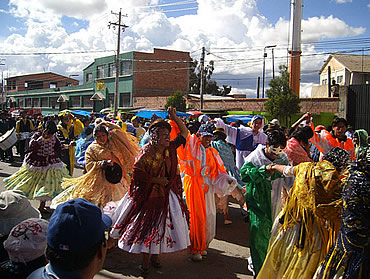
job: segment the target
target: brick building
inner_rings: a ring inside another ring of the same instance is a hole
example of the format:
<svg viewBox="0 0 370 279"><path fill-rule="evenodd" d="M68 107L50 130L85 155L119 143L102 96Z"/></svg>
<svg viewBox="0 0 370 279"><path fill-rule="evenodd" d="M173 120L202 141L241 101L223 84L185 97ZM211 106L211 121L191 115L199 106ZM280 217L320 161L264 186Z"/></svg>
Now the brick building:
<svg viewBox="0 0 370 279"><path fill-rule="evenodd" d="M123 108L137 106L142 106L154 108L162 108L166 102L167 98L177 91L188 93L190 56L188 52L160 49L154 49L154 53L149 53L133 51L120 54L119 92L118 101L118 107ZM29 75L9 78L9 81L17 79L23 82L17 81L16 86L9 88L7 99L15 102L15 106L27 108L41 108L44 114L53 113L57 110L67 109L78 110L99 111L104 108L112 107L116 89L115 82L116 72L115 55L95 59L83 71L83 84L73 87L60 83L50 86L51 82L47 84L39 83L37 89L33 83L31 89L28 82L26 92L20 85L30 79ZM61 81L61 76L57 75Z"/></svg>
<svg viewBox="0 0 370 279"><path fill-rule="evenodd" d="M31 90L62 87L69 86L74 86L79 84L79 81L75 79L54 73L50 72L45 73L31 74L12 77L7 78L7 92L19 92Z"/></svg>

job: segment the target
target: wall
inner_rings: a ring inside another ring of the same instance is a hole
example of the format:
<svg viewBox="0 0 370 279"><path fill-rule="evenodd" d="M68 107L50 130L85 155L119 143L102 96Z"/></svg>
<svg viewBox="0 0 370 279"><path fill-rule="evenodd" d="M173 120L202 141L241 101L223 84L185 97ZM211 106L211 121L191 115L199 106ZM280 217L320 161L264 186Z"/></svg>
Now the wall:
<svg viewBox="0 0 370 279"><path fill-rule="evenodd" d="M175 51L162 49L154 49L154 53L134 52L134 97L153 96L167 96L172 95L176 91L188 92L189 84L189 69L190 56L188 52ZM159 62L154 60L168 61L172 62ZM150 61L144 61L146 60L152 60Z"/></svg>
<svg viewBox="0 0 370 279"><path fill-rule="evenodd" d="M265 111L264 102L268 99L228 99L204 100L203 109L219 109L232 110L255 111ZM301 98L301 113L304 113L308 111L312 113L328 112L333 113L337 113L339 110L339 98ZM191 104L195 108L193 109L199 110L200 106L200 102L198 98L189 97L187 103Z"/></svg>
<svg viewBox="0 0 370 279"><path fill-rule="evenodd" d="M311 96L313 98L318 98L327 97L328 95L328 86L327 84L325 85L314 86L312 87Z"/></svg>
<svg viewBox="0 0 370 279"><path fill-rule="evenodd" d="M164 109L164 107L167 102L167 100L168 96L157 96L155 97L134 97L133 100L134 104L132 105L135 107L144 107L148 109Z"/></svg>

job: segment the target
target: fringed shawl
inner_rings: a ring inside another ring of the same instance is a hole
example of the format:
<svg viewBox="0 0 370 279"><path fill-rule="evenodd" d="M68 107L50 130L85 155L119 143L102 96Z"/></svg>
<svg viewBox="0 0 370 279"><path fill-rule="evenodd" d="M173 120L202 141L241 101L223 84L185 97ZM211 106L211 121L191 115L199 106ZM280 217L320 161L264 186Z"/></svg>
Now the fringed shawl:
<svg viewBox="0 0 370 279"><path fill-rule="evenodd" d="M175 141L171 141L168 149L165 149L164 154L160 154L152 142L148 143L142 150L138 157L133 169L133 175L129 193L133 200L133 206L124 222L118 226L121 235L126 234L128 225L135 220L135 225L129 233L131 237L128 241L129 245L135 243L143 243L148 246L154 240L162 240L164 234L165 218L167 217L169 209L169 193L171 189L176 194L183 212L188 217L187 209L182 199L182 185L180 176L178 170L178 165L176 148L177 148ZM154 177L167 177L169 184L165 187L151 182ZM163 225L162 235L158 235L161 231L159 225Z"/></svg>
<svg viewBox="0 0 370 279"><path fill-rule="evenodd" d="M282 229L286 229L301 223L300 234L297 245L298 249L308 249L314 241L313 236L313 230L314 224L318 227L322 240L321 248L326 254L331 246L335 241L340 224L340 216L341 210L340 206L341 190L342 183L339 178L339 174L333 165L329 162L324 160L320 162L314 163L309 162L300 164L294 168L295 181L290 193L284 209L281 221L283 225Z"/></svg>

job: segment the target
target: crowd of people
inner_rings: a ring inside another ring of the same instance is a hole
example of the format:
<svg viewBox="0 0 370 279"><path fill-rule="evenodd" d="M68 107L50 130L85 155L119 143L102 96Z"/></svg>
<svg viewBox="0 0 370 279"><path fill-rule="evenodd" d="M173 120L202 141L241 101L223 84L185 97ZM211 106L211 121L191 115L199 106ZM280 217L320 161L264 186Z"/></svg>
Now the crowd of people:
<svg viewBox="0 0 370 279"><path fill-rule="evenodd" d="M369 278L370 210L370 187L369 182L370 160L369 136L364 129L353 130L345 119L336 117L330 126L314 125L310 113L306 113L288 129L280 126L279 120L274 119L265 125L265 118L256 114L249 123L237 122L227 123L222 119L203 115L189 121L178 117L174 108L169 107L167 120L154 115L145 123L137 115L127 120L122 116L78 118L70 111L62 111L57 117L38 117L34 122L23 113L15 123L2 111L0 122L0 132L4 134L14 127L18 136L18 151L23 163L19 170L4 180L6 191L0 192L1 247L0 278L92 278L102 268L107 250L115 245L124 251L142 255L141 272L146 275L154 268L161 268L160 254L188 249L192 261L202 261L216 233L216 212L222 212L225 226L233 224L228 215L228 206L231 195L250 225L250 256L245 265L256 278ZM0 153L2 159L14 160L12 147ZM81 177L72 177L75 165L85 169ZM38 210L30 204L30 200L40 200ZM41 218L52 215L49 221Z"/></svg>

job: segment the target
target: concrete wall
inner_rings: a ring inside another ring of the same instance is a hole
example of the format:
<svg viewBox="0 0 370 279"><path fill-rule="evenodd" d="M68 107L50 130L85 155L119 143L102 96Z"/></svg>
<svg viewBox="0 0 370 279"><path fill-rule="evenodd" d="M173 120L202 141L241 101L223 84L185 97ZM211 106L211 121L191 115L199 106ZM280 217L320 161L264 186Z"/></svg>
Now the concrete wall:
<svg viewBox="0 0 370 279"><path fill-rule="evenodd" d="M314 86L312 87L311 96L313 98L318 98L327 97L328 95L328 86L327 84L325 85Z"/></svg>
<svg viewBox="0 0 370 279"><path fill-rule="evenodd" d="M167 100L168 96L155 96L157 97L151 96L153 97L134 97L133 100L133 106L137 107L141 107L142 106L148 109L164 109L164 107L167 102Z"/></svg>
<svg viewBox="0 0 370 279"><path fill-rule="evenodd" d="M264 104L267 99L219 99L215 100L205 100L203 105L204 109L218 109L233 110L256 111L265 111ZM339 98L301 98L301 113L304 113L308 111L312 113L329 112L334 113L338 113L339 109ZM194 109L199 110L200 106L200 102L198 98L192 97L188 99L187 103L191 104Z"/></svg>

